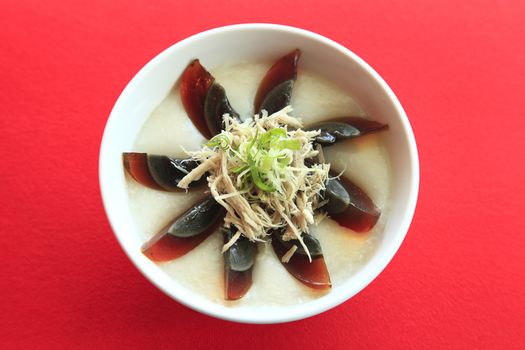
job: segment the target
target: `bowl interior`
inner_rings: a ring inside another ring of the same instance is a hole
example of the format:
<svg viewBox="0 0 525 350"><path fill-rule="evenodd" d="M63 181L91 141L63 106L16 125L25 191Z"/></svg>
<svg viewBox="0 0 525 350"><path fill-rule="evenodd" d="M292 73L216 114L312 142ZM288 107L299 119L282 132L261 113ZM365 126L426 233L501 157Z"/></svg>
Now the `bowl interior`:
<svg viewBox="0 0 525 350"><path fill-rule="evenodd" d="M131 81L118 99L109 118L102 141L100 157L100 183L104 206L113 229L125 252L144 275L168 295L194 309L216 317L237 321L259 323L281 322L304 318L321 312L341 303L357 293L375 278L392 258L407 232L415 207L419 178L417 154L414 138L404 111L389 87L365 62L343 47L321 36L294 28L274 25L253 24L224 27L201 33L172 46L149 62ZM263 309L231 308L213 303L186 290L140 253L141 240L128 206L125 179L121 158L122 152L131 150L138 133L151 112L166 96L190 60L198 57L204 66L212 68L219 65L233 62L271 60L294 48L300 48L303 52L301 64L304 68L318 73L337 83L351 93L371 118L390 124L390 130L386 135L385 140L392 165L392 188L391 199L394 204L388 217L383 238L372 258L362 269L345 283L336 287L326 296L306 304L276 308L269 312Z"/></svg>

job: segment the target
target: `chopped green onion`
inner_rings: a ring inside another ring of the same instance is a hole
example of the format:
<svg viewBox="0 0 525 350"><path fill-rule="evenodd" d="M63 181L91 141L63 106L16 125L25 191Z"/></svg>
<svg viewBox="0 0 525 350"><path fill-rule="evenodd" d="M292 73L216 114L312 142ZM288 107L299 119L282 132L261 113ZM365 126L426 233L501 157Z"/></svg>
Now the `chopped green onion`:
<svg viewBox="0 0 525 350"><path fill-rule="evenodd" d="M270 156L266 155L267 156L262 157L261 162L261 167L260 167L262 171L267 172L271 170L274 162L274 158Z"/></svg>
<svg viewBox="0 0 525 350"><path fill-rule="evenodd" d="M281 148L283 149L296 150L300 150L301 146L301 144L299 140L297 139L288 139L286 140L280 140L277 145Z"/></svg>
<svg viewBox="0 0 525 350"><path fill-rule="evenodd" d="M246 164L242 164L244 165L238 166L238 167L233 169L233 173L237 174L240 173L249 168L250 167Z"/></svg>
<svg viewBox="0 0 525 350"><path fill-rule="evenodd" d="M231 141L229 137L227 135L223 134L219 134L215 136L209 141L206 144L207 147L213 148L217 147L223 150L225 150L229 149Z"/></svg>
<svg viewBox="0 0 525 350"><path fill-rule="evenodd" d="M255 185L260 189L267 192L274 192L275 190L276 189L272 186L267 184L262 180L261 176L257 167L251 167L251 171L252 179Z"/></svg>
<svg viewBox="0 0 525 350"><path fill-rule="evenodd" d="M263 146L263 147L270 143L270 146L273 142L278 140L282 137L286 137L286 130L283 128L275 128L266 132L261 136L259 141L259 145Z"/></svg>

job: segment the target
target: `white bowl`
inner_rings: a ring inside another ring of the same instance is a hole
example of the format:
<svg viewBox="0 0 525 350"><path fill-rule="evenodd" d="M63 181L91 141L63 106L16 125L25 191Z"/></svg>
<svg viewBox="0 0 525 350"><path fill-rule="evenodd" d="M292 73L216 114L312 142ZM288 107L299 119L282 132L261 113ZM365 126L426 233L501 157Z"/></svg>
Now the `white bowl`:
<svg viewBox="0 0 525 350"><path fill-rule="evenodd" d="M197 34L170 47L158 55L145 65L128 84L117 101L108 120L103 137L100 152L99 173L102 198L108 218L117 238L127 255L141 272L155 285L169 296L193 309L209 315L228 320L250 323L277 323L301 319L323 312L347 300L363 289L381 272L394 256L405 236L414 213L419 185L419 169L416 145L408 119L399 101L384 80L365 62L346 48L320 35L292 27L269 24L244 24L222 27ZM372 257L364 267L343 284L335 287L326 296L304 304L268 309L233 308L214 303L187 290L171 278L142 254L140 249L142 241L129 208L121 153L132 149L138 132L152 111L166 96L191 59L200 58L208 68L239 61L256 61L274 59L294 48L302 49L301 67L319 73L349 91L368 114L381 122L388 123L390 128L384 137L392 165L392 187L391 197L394 204L388 215L383 238Z"/></svg>

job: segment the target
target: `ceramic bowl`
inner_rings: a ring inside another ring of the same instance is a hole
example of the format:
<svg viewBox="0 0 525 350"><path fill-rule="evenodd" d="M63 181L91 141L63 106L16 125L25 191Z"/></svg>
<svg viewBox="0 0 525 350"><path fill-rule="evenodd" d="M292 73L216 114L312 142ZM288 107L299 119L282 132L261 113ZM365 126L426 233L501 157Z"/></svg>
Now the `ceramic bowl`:
<svg viewBox="0 0 525 350"><path fill-rule="evenodd" d="M248 323L276 323L301 319L323 312L344 302L366 287L385 267L391 260L405 237L415 210L419 180L418 156L414 137L407 117L399 101L384 80L364 61L345 47L320 35L304 30L286 26L266 24L243 24L223 27L203 32L175 44L159 54L144 66L127 85L118 99L107 122L101 145L99 168L100 185L104 206L112 228L124 251L139 270L156 286L175 300L203 313L223 319ZM389 129L384 138L391 162L392 172L391 207L386 223L382 239L370 260L356 273L343 284L335 286L330 293L318 299L299 305L268 308L238 308L219 305L191 292L172 279L156 265L142 254L140 249L143 241L129 209L125 175L122 163L122 152L132 150L136 136L152 111L166 96L191 59L200 58L209 69L222 64L244 61L274 60L292 48L300 48L303 52L300 63L301 67L318 73L349 91L365 111L379 121L389 124Z"/></svg>

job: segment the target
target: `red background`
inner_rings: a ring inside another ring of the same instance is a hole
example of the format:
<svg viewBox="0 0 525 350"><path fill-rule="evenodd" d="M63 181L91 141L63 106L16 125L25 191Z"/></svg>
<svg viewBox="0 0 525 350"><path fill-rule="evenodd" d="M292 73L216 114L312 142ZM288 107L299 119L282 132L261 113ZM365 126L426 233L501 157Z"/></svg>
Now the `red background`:
<svg viewBox="0 0 525 350"><path fill-rule="evenodd" d="M457 348L525 348L525 298L524 179L525 3L521 1L356 1L266 0L252 4L244 0L184 2L116 1L37 1L3 0L0 4L0 228L0 348L212 348L341 348ZM99 143L109 112L126 83L145 63L162 50L185 37L213 27L242 22L270 22L288 24L312 30L342 43L370 63L388 81L407 111L415 133L421 161L421 187L415 218L404 243L390 265L372 284L354 298L329 312L306 320L280 325L241 325L206 317L173 301L147 282L124 255L111 231L102 208L97 177Z"/></svg>

